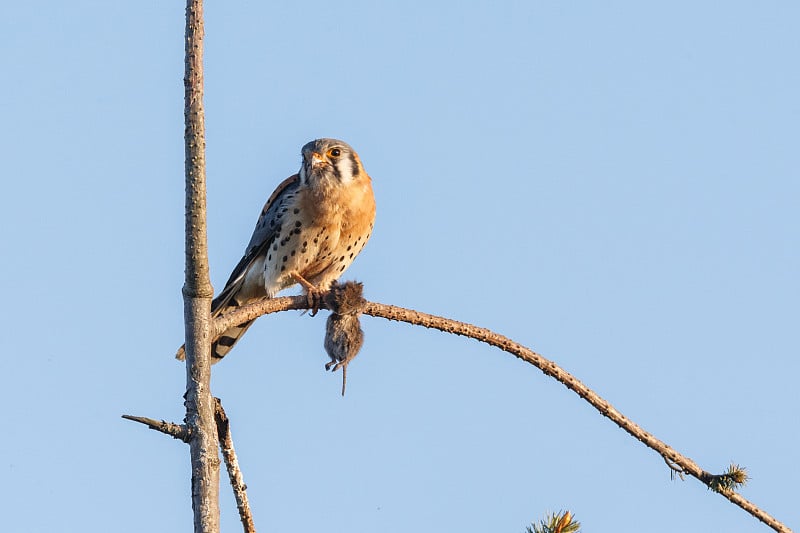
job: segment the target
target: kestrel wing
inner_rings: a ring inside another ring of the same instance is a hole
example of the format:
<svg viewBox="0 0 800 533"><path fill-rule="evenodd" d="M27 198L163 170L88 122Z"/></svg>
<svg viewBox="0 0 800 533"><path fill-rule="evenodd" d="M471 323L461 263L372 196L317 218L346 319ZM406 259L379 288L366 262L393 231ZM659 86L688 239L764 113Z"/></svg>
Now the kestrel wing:
<svg viewBox="0 0 800 533"><path fill-rule="evenodd" d="M226 308L241 287L247 272L256 258L265 253L274 240L279 234L282 222L290 204L294 201L295 195L300 184L299 176L295 174L282 182L271 195L264 206L256 224L253 234L242 258L233 270L224 288L212 302L212 313L217 314Z"/></svg>

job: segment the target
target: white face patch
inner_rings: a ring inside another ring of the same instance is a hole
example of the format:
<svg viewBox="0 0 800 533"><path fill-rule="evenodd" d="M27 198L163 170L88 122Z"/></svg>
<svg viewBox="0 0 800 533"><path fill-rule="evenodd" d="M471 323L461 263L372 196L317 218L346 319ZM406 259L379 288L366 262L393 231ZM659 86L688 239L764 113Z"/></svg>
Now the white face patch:
<svg viewBox="0 0 800 533"><path fill-rule="evenodd" d="M342 156L336 159L334 163L338 171L339 177L342 183L348 183L352 180L356 170L353 166L353 161L348 151L342 149Z"/></svg>

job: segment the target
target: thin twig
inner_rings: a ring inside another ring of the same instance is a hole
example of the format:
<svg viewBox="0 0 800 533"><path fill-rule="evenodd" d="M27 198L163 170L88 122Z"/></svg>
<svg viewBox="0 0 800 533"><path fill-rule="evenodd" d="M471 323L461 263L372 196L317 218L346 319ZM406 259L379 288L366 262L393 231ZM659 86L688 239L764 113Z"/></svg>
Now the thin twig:
<svg viewBox="0 0 800 533"><path fill-rule="evenodd" d="M128 415L122 415L122 418L141 423L148 426L149 428L171 436L186 443L190 442L190 432L187 426L173 423L163 420L159 421L151 418Z"/></svg>
<svg viewBox="0 0 800 533"><path fill-rule="evenodd" d="M243 528L245 533L255 533L255 527L246 491L247 488L239 465L230 430L230 423L219 398L214 398L215 406L215 418L217 426L218 437L223 458L225 462L230 482L232 487Z"/></svg>
<svg viewBox="0 0 800 533"><path fill-rule="evenodd" d="M632 436L661 455L672 470L691 475L709 487L714 475L704 470L691 459L683 455L633 422L575 377L541 355L506 337L484 328L446 318L381 303L365 302L363 314L395 321L400 321L471 338L499 348L538 368L545 374L554 378L588 402L604 416L608 418ZM213 330L215 339L228 328L267 314L283 311L309 309L306 296L296 296L261 300L235 309L214 319ZM730 490L721 490L717 492L776 531L792 533L789 528L742 496ZM321 308L328 309L323 296Z"/></svg>

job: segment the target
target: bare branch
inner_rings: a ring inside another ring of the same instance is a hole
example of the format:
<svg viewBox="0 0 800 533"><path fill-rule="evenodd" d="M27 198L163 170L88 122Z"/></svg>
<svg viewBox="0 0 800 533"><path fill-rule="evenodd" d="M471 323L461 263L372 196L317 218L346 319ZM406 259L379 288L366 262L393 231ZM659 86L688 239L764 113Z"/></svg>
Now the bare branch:
<svg viewBox="0 0 800 533"><path fill-rule="evenodd" d="M628 418L575 377L541 355L518 343L493 331L470 324L395 306L366 301L362 310L363 314L395 321L404 322L471 338L499 348L538 368L545 374L556 379L589 403L603 415L611 420L632 436L661 455L673 471L693 476L710 488L713 480L720 478L704 470L689 458L681 454ZM296 296L261 300L238 308L213 320L214 339L228 328L266 314L289 310L309 309L306 296ZM770 515L732 490L721 489L717 492L776 531L791 532L787 527ZM330 310L327 293L322 299L322 308Z"/></svg>
<svg viewBox="0 0 800 533"><path fill-rule="evenodd" d="M187 443L190 441L190 432L187 426L173 423L163 420L159 421L151 418L128 415L122 415L122 418L141 423L148 426L150 429L155 430Z"/></svg>
<svg viewBox="0 0 800 533"><path fill-rule="evenodd" d="M263 298L255 302L235 308L214 318L213 323L213 327L212 342L216 340L229 328L259 317L265 315L277 312L292 310L309 310L310 308L307 296L290 296L292 297L268 298ZM323 298L319 305L319 309L330 309Z"/></svg>
<svg viewBox="0 0 800 533"><path fill-rule="evenodd" d="M219 398L214 398L215 406L215 418L220 446L236 501L244 532L252 533L256 531L246 491L247 488L239 465L230 430L230 423Z"/></svg>
<svg viewBox="0 0 800 533"><path fill-rule="evenodd" d="M626 417L605 400L573 376L548 359L508 338L486 329L469 324L393 306L370 302L364 307L363 314L404 322L472 338L499 348L538 368L547 375L553 377L595 407L603 416L607 417L632 436L661 455L669 464L677 466L683 473L693 476L710 488L713 480L717 477L699 467L694 461L678 452L654 436ZM790 532L789 528L745 498L730 490L718 490L717 492L773 529L780 532Z"/></svg>
<svg viewBox="0 0 800 533"><path fill-rule="evenodd" d="M187 389L185 396L186 424L191 434L190 445L192 476L192 502L194 514L194 530L198 533L219 532L219 463L213 405L210 389L210 331L211 321L210 310L213 293L209 275L206 221L205 132L203 101L203 36L204 32L202 0L187 0L185 47L185 183L186 188L185 211L185 283L183 288L185 329L186 333Z"/></svg>

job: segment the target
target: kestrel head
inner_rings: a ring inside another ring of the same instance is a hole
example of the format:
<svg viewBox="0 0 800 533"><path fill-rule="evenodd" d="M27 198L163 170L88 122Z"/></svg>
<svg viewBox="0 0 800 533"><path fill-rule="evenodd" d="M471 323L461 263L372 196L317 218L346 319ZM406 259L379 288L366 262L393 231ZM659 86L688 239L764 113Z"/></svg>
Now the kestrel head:
<svg viewBox="0 0 800 533"><path fill-rule="evenodd" d="M299 173L301 184L315 185L324 181L330 180L340 184L345 184L357 178L363 171L359 157L352 147L343 141L335 139L324 138L312 141L306 144L301 151L303 159Z"/></svg>

